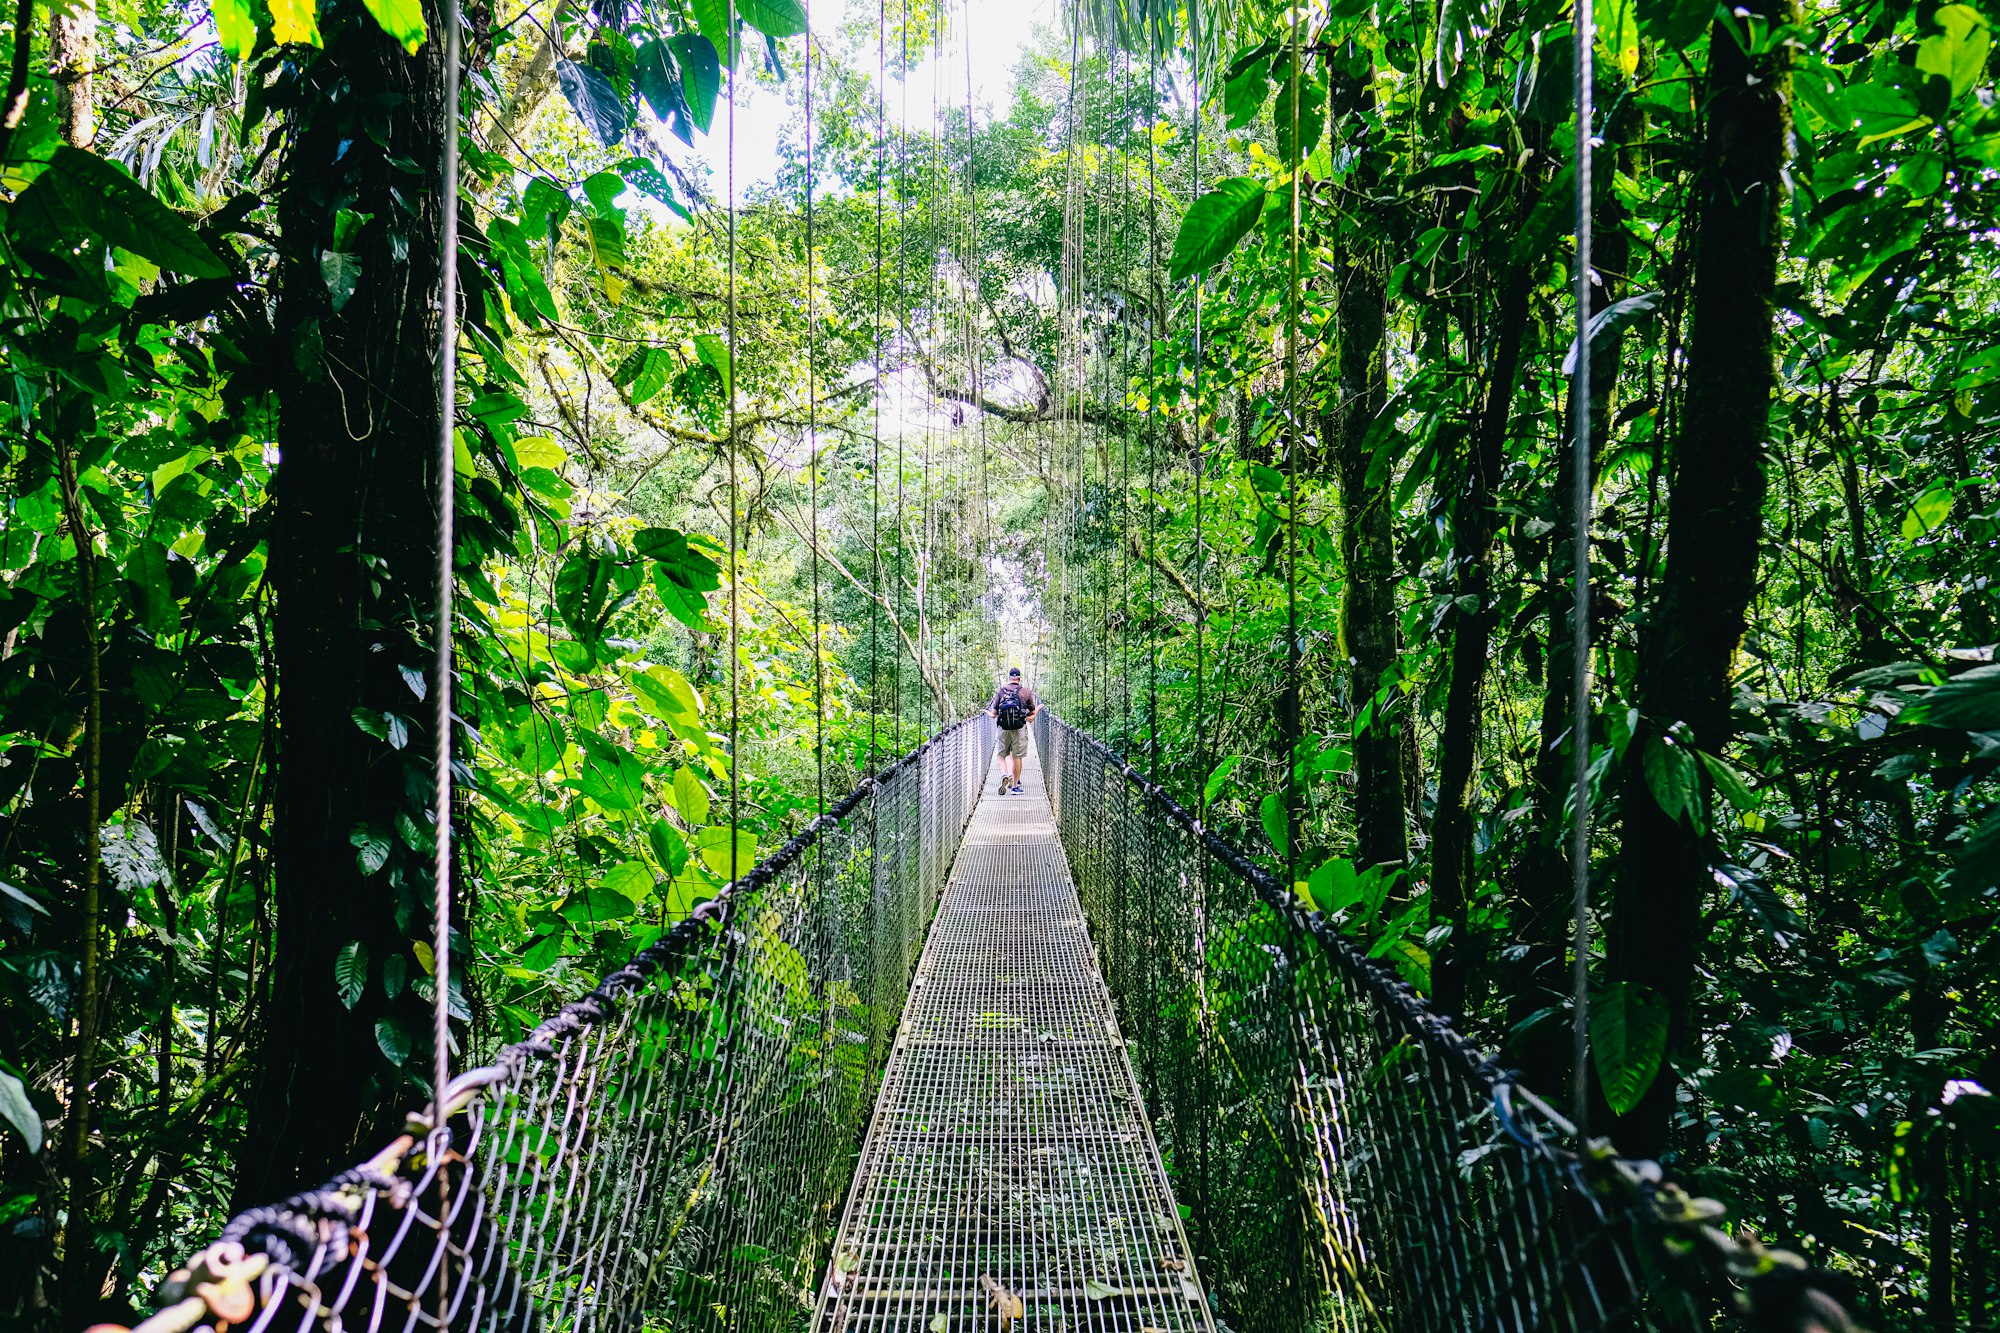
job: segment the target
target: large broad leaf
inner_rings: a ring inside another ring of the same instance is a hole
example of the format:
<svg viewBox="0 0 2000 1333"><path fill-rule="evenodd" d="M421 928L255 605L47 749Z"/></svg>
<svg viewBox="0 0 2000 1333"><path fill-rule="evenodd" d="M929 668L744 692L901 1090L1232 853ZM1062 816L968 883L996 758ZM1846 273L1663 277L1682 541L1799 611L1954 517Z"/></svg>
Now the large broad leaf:
<svg viewBox="0 0 2000 1333"><path fill-rule="evenodd" d="M1248 176L1225 179L1196 200L1185 215L1176 238L1169 271L1170 279L1179 280L1207 270L1227 255L1257 221L1263 209L1267 193L1264 186Z"/></svg>
<svg viewBox="0 0 2000 1333"><path fill-rule="evenodd" d="M1619 300L1603 310L1591 319L1585 331L1586 340L1594 349L1601 339L1611 337L1640 322L1657 309L1663 298L1663 292L1654 290ZM1573 338L1562 365L1562 374L1575 374L1577 346Z"/></svg>
<svg viewBox="0 0 2000 1333"><path fill-rule="evenodd" d="M188 224L137 183L123 169L91 153L63 145L48 166L15 202L8 216L8 233L27 248L62 255L80 243L103 241L146 258L165 270L198 278L226 277L230 269Z"/></svg>
<svg viewBox="0 0 2000 1333"><path fill-rule="evenodd" d="M689 853L686 843L680 832L662 818L655 820L648 830L648 841L658 863L669 876L678 876L687 864Z"/></svg>
<svg viewBox="0 0 2000 1333"><path fill-rule="evenodd" d="M1267 55L1234 65L1225 82L1224 100L1227 128L1240 129L1255 119L1269 93L1270 87L1269 59Z"/></svg>
<svg viewBox="0 0 2000 1333"><path fill-rule="evenodd" d="M683 142L692 145L693 121L678 63L668 43L653 38L642 45L635 56L634 84L639 94L663 123Z"/></svg>
<svg viewBox="0 0 2000 1333"><path fill-rule="evenodd" d="M1950 514L1954 499L1954 490L1947 482L1935 482L1914 499L1903 517L1900 527L1900 535L1906 540L1919 540L1943 525Z"/></svg>
<svg viewBox="0 0 2000 1333"><path fill-rule="evenodd" d="M669 799L676 811L691 824L702 824L708 822L712 803L709 791L692 769L682 765L675 772L669 791Z"/></svg>
<svg viewBox="0 0 2000 1333"><path fill-rule="evenodd" d="M699 831L692 840L695 852L712 873L724 879L739 878L755 866L758 841L756 834L740 830L733 832L727 827L714 827Z"/></svg>
<svg viewBox="0 0 2000 1333"><path fill-rule="evenodd" d="M43 1126L41 1116L35 1109L21 1080L10 1073L0 1069L0 1117L13 1126L23 1136L30 1154L39 1153L43 1143Z"/></svg>
<svg viewBox="0 0 2000 1333"><path fill-rule="evenodd" d="M375 1031L378 1047L391 1064L400 1067L408 1061L413 1045L410 1030L401 1019L394 1017L384 1017L375 1024Z"/></svg>
<svg viewBox="0 0 2000 1333"><path fill-rule="evenodd" d="M692 338L698 359L715 371L722 384L725 395L733 394L733 373L731 351L726 339L714 334L697 334Z"/></svg>
<svg viewBox="0 0 2000 1333"><path fill-rule="evenodd" d="M365 6L383 30L405 48L406 52L414 55L428 35L421 0L364 0Z"/></svg>
<svg viewBox="0 0 2000 1333"><path fill-rule="evenodd" d="M801 34L807 30L808 22L806 11L798 0L735 0L736 13L750 26L771 37L782 38Z"/></svg>
<svg viewBox="0 0 2000 1333"><path fill-rule="evenodd" d="M601 886L635 902L639 901L650 895L654 887L654 876L642 861L634 859L621 862L603 875L598 882Z"/></svg>
<svg viewBox="0 0 2000 1333"><path fill-rule="evenodd" d="M1665 1053L1669 1016L1665 1005L1643 989L1628 982L1614 983L1592 999L1589 1024L1592 1056L1606 1100L1615 1114L1624 1115L1637 1105L1658 1076Z"/></svg>
<svg viewBox="0 0 2000 1333"><path fill-rule="evenodd" d="M610 888L600 885L592 885L568 896L560 908L561 915L573 924L587 925L623 919L635 914L636 906L630 899Z"/></svg>
<svg viewBox="0 0 2000 1333"><path fill-rule="evenodd" d="M668 44L679 65L682 91L688 111L696 128L704 132L710 131L716 101L720 90L720 64L718 50L704 35L683 33L670 38Z"/></svg>
<svg viewBox="0 0 2000 1333"><path fill-rule="evenodd" d="M609 80L591 67L563 58L557 62L558 81L564 95L584 125L607 146L615 146L624 138L628 127L627 107Z"/></svg>
<svg viewBox="0 0 2000 1333"><path fill-rule="evenodd" d="M1987 665L1970 670L1931 690L1900 715L1900 720L1955 730L1986 731L2000 729L2000 665Z"/></svg>
<svg viewBox="0 0 2000 1333"><path fill-rule="evenodd" d="M352 939L344 944L336 955L334 966L334 979L337 993L344 1007L350 1009L354 1008L364 991L369 973L369 956L365 943Z"/></svg>
<svg viewBox="0 0 2000 1333"><path fill-rule="evenodd" d="M731 7L728 0L691 0L699 32L708 39L719 54L733 69L735 58L732 36Z"/></svg>
<svg viewBox="0 0 2000 1333"><path fill-rule="evenodd" d="M1949 4L1939 8L1932 19L1941 31L1919 43L1915 63L1918 70L1946 79L1950 84L1953 98L1971 90L1985 70L1992 44L1992 31L1978 11L1964 4Z"/></svg>
<svg viewBox="0 0 2000 1333"><path fill-rule="evenodd" d="M1649 741L1643 755L1643 768L1647 785L1661 809L1670 818L1678 823L1685 819L1699 827L1699 802L1696 759L1686 748L1668 738L1656 736Z"/></svg>
<svg viewBox="0 0 2000 1333"><path fill-rule="evenodd" d="M1272 110L1273 129L1280 159L1288 165L1295 165L1311 154L1325 132L1328 89L1321 79L1290 72L1281 80Z"/></svg>
<svg viewBox="0 0 2000 1333"><path fill-rule="evenodd" d="M273 23L273 40L279 44L302 44L317 47L323 45L316 21L316 0L267 0Z"/></svg>
<svg viewBox="0 0 2000 1333"><path fill-rule="evenodd" d="M220 45L233 58L240 61L248 57L255 45L257 30L255 14L247 0L211 0L211 12Z"/></svg>
<svg viewBox="0 0 2000 1333"><path fill-rule="evenodd" d="M1636 9L1640 31L1678 49L1685 48L1706 32L1715 15L1718 0L1641 0Z"/></svg>

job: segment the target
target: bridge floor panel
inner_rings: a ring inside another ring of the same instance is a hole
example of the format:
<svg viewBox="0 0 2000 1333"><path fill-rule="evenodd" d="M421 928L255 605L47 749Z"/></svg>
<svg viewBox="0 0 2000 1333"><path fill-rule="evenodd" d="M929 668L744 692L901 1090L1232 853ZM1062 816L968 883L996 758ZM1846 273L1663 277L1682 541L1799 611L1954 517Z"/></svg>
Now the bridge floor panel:
<svg viewBox="0 0 2000 1333"><path fill-rule="evenodd" d="M917 970L816 1315L817 1333L953 1333L994 1328L1117 1330L1121 1333L1215 1333L1051 814L1038 765L1030 756L1019 795L998 796L989 783L971 823Z"/></svg>

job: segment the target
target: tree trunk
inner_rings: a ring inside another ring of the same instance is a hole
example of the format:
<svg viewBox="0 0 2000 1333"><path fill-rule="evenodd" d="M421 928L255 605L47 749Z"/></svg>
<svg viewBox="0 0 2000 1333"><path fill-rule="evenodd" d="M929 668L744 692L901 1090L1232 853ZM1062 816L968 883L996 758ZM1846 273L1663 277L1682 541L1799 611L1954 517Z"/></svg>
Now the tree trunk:
<svg viewBox="0 0 2000 1333"><path fill-rule="evenodd" d="M1697 207L1699 237L1694 276L1686 399L1672 461L1665 565L1639 647L1636 679L1642 723L1628 751L1623 779L1625 825L1606 955L1610 977L1638 988L1642 1000L1666 1006L1668 1059L1695 1052L1691 993L1705 894L1710 884L1708 844L1700 830L1666 815L1644 779L1643 753L1675 723L1685 723L1698 749L1719 755L1732 736L1730 667L1755 593L1766 488L1765 445L1775 384L1773 311L1789 79L1784 45L1753 59L1737 45L1734 20L1712 27L1709 106ZM1616 1120L1612 1136L1627 1155L1656 1156L1666 1147L1676 1080L1665 1066L1636 1106ZM1791 15L1786 0L1752 0L1750 16L1780 27Z"/></svg>
<svg viewBox="0 0 2000 1333"><path fill-rule="evenodd" d="M383 965L394 956L407 977L421 976L409 943L428 934L430 887L427 804L431 775L428 715L404 673L429 674L439 424L436 357L442 70L437 7L424 5L432 37L411 57L383 33L358 3L348 0L323 18L326 52L304 75L303 104L294 115L279 212L286 247L272 376L282 388L271 574L276 593L279 765L274 801L276 939L262 1063L238 1185L238 1202L257 1202L317 1184L352 1161L418 1093L409 1074L423 1068L425 1009L406 983L391 997ZM339 250L359 261L359 282L339 309L330 294L337 209L371 217ZM350 944L366 951L368 981L350 1005L336 988L335 962ZM392 165L399 159L420 164L422 177Z"/></svg>
<svg viewBox="0 0 2000 1333"><path fill-rule="evenodd" d="M1493 496L1501 468L1528 319L1531 274L1525 264L1511 264L1501 278L1485 392L1453 503L1453 591L1459 607L1453 611L1447 694L1438 759L1438 798L1433 824L1433 920L1452 929L1434 950L1433 999L1443 1013L1454 1015L1464 1012L1470 959L1467 911L1476 884L1472 801L1484 682L1492 649L1491 554L1497 527Z"/></svg>
<svg viewBox="0 0 2000 1333"><path fill-rule="evenodd" d="M49 58L56 90L57 120L64 142L78 148L90 148L95 141L94 68L97 60L96 37L99 17L95 0L58 0L51 9Z"/></svg>
<svg viewBox="0 0 2000 1333"><path fill-rule="evenodd" d="M1354 722L1353 745L1358 864L1403 867L1408 858L1403 749L1404 710L1399 689L1387 688L1400 651L1393 530L1393 484L1367 485L1371 458L1366 444L1370 426L1388 399L1385 348L1387 313L1383 284L1364 261L1347 264L1338 276L1339 400L1326 430L1335 452L1342 511L1341 548L1345 577L1342 592L1342 622L1350 675L1349 710Z"/></svg>

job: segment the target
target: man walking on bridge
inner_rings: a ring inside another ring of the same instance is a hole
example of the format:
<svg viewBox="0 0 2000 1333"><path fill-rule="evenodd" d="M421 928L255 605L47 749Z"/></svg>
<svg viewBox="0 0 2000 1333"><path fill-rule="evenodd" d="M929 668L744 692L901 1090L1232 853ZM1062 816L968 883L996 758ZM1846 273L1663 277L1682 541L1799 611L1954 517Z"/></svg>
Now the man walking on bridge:
<svg viewBox="0 0 2000 1333"><path fill-rule="evenodd" d="M1027 726L1039 712L1039 704L1032 692L1024 686L1020 667L1011 667L1006 681L985 713L995 718L999 729L999 757L1000 779L998 794L1020 793L1022 767L1028 744ZM1013 765L1011 779L1008 770L1009 760Z"/></svg>

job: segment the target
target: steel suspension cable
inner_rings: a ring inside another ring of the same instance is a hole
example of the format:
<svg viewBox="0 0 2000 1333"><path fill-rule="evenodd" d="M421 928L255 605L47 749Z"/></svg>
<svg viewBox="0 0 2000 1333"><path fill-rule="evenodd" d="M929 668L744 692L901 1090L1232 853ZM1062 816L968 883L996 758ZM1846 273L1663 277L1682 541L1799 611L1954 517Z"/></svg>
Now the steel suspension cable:
<svg viewBox="0 0 2000 1333"><path fill-rule="evenodd" d="M820 475L817 382L816 240L814 193L814 42L808 6L808 26L805 34L804 103L804 201L808 399L806 460L809 480L811 536L809 552L812 611L811 648L813 663L814 737L816 816L825 814L826 796L824 670L820 543Z"/></svg>
<svg viewBox="0 0 2000 1333"><path fill-rule="evenodd" d="M741 445L737 387L738 339L737 210L735 163L737 94L739 44L736 31L736 0L726 0L726 31L730 46L726 136L727 229L726 233L727 297L726 309L728 426L727 457L729 497L728 537L729 621L729 821L730 825L729 882L739 879L741 772L743 764L740 728L740 641L741 625L740 572L738 548L740 504L738 453Z"/></svg>
<svg viewBox="0 0 2000 1333"><path fill-rule="evenodd" d="M433 1161L441 1160L448 1138L447 1099L450 1069L452 798L453 635L455 582L456 390L459 321L457 266L459 222L460 0L444 0L444 124L441 167L440 304L439 336L440 400L435 646L433 692L434 718L432 1011L433 1017L432 1103L428 1151ZM448 1253L450 1211L445 1173L438 1173L438 1214L443 1247ZM448 1327L447 1298L441 1290L437 1311L440 1330Z"/></svg>
<svg viewBox="0 0 2000 1333"><path fill-rule="evenodd" d="M1589 793L1591 699L1590 564L1590 529L1592 510L1591 352L1589 338L1592 278L1592 189L1594 94L1594 0L1576 0L1574 15L1575 150L1576 184L1574 296L1577 350L1571 392L1574 489L1572 495L1573 598L1572 613L1572 798L1571 859L1574 927L1572 1115L1580 1131L1588 1130L1589 952L1591 938L1589 878L1590 826Z"/></svg>
<svg viewBox="0 0 2000 1333"><path fill-rule="evenodd" d="M1157 575L1158 552L1156 518L1158 486L1159 422L1158 384L1155 350L1164 328L1156 326L1155 316L1165 313L1151 306L1152 288L1149 284L1146 330L1146 378L1148 405L1146 528L1147 542L1148 680L1149 763L1157 769L1159 762L1159 708L1158 691L1159 639L1161 632ZM1147 258L1145 268L1148 284L1156 283L1159 264L1157 138L1155 132L1158 117L1159 39L1156 25L1149 25L1149 51L1146 112L1147 158Z"/></svg>
<svg viewBox="0 0 2000 1333"><path fill-rule="evenodd" d="M1298 765L1304 703L1297 593L1297 520L1299 505L1298 473L1302 423L1299 398L1300 270L1302 219L1301 178L1303 171L1300 112L1304 74L1301 44L1301 4L1295 0L1290 14L1291 94L1288 99L1292 156L1301 159L1291 164L1289 186L1290 223L1287 268L1286 351L1287 361L1287 394L1285 543L1287 632L1285 661L1287 704L1283 720L1285 749L1285 846L1279 849L1285 867L1285 886L1289 892L1298 881L1299 803Z"/></svg>
<svg viewBox="0 0 2000 1333"><path fill-rule="evenodd" d="M871 437L871 599L869 611L870 672L869 749L864 771L873 772L878 751L878 721L881 710L879 687L879 622L882 592L881 528L881 432L885 350L882 338L882 293L886 168L886 0L878 0L878 65L876 135L877 148L873 288L873 357L874 361L873 426Z"/></svg>
<svg viewBox="0 0 2000 1333"><path fill-rule="evenodd" d="M1198 819L1206 820L1206 781L1210 767L1205 710L1204 647L1206 613L1205 586L1206 562L1204 523L1204 444L1202 418L1203 329L1202 325L1205 272L1195 275L1191 353L1193 363L1191 433L1194 502L1195 672L1194 734L1196 767L1193 781ZM1202 106L1199 0L1189 0L1189 25L1191 40L1192 160L1189 205L1201 195L1201 134Z"/></svg>

